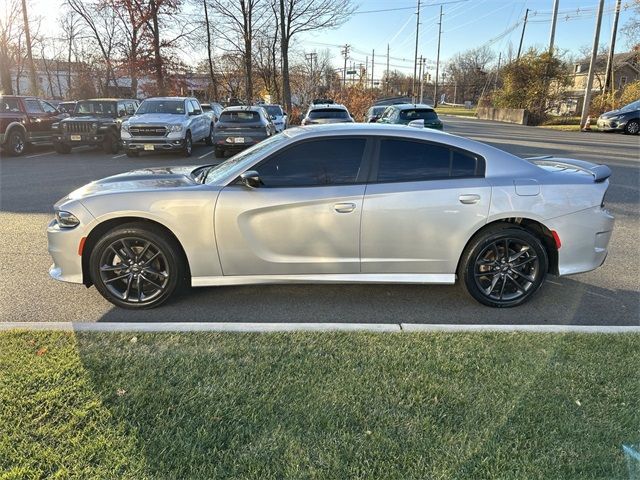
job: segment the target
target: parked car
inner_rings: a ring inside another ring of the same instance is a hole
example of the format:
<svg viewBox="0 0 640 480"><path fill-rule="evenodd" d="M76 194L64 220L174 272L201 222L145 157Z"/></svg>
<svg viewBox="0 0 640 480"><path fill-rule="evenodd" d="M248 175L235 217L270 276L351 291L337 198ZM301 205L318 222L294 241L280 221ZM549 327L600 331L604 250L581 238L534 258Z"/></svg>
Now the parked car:
<svg viewBox="0 0 640 480"><path fill-rule="evenodd" d="M401 104L399 105L392 105L387 107L378 121L380 123L408 125L411 122L417 120L424 120L424 127L441 130L443 129L443 125L436 112L433 107L422 104Z"/></svg>
<svg viewBox="0 0 640 480"><path fill-rule="evenodd" d="M8 95L0 95L0 147L2 151L14 156L21 156L29 145L51 144L53 140L53 125L67 116L59 111L49 103L35 97Z"/></svg>
<svg viewBox="0 0 640 480"><path fill-rule="evenodd" d="M77 102L73 114L52 126L56 132L53 139L56 152L64 154L68 153L76 146L86 145L101 146L106 153L117 153L121 143L121 123L134 114L139 104L137 100L131 99L99 99L84 100Z"/></svg>
<svg viewBox="0 0 640 480"><path fill-rule="evenodd" d="M263 104L259 106L261 106L265 109L267 113L270 117L275 127L277 132L281 132L287 128L288 118L286 112L284 112L281 106L276 104Z"/></svg>
<svg viewBox="0 0 640 480"><path fill-rule="evenodd" d="M77 102L75 101L63 101L63 102L58 103L57 108L60 112L70 114L74 112L75 106Z"/></svg>
<svg viewBox="0 0 640 480"><path fill-rule="evenodd" d="M187 157L191 156L194 142L204 141L208 145L213 145L214 123L211 117L203 113L201 106L197 99L188 97L153 97L145 100L141 103L134 116L123 122L121 134L126 154L131 157L138 156L141 151L182 151L183 155Z"/></svg>
<svg viewBox="0 0 640 480"><path fill-rule="evenodd" d="M218 103L213 102L211 103L202 103L201 106L203 112L211 117L214 123L215 124L219 119L221 113L224 107Z"/></svg>
<svg viewBox="0 0 640 480"><path fill-rule="evenodd" d="M365 123L375 123L381 116L387 107L387 105L379 106L375 106L370 107L365 115L364 119Z"/></svg>
<svg viewBox="0 0 640 480"><path fill-rule="evenodd" d="M640 133L640 100L637 100L619 109L604 113L598 118L597 125L599 130L606 131L620 131L626 134L636 134Z"/></svg>
<svg viewBox="0 0 640 480"><path fill-rule="evenodd" d="M607 166L571 159L547 157L524 159L472 140L431 130L379 124L340 124L288 129L216 166L145 169L94 181L56 203L55 218L48 226L49 251L55 261L49 272L54 279L94 286L108 301L125 308L147 308L163 304L181 285L204 286L279 283L429 283L452 284L458 279L474 299L492 307L511 307L524 303L539 289L548 274L567 275L594 270L604 263L615 220L603 205L611 171Z"/></svg>
<svg viewBox="0 0 640 480"><path fill-rule="evenodd" d="M220 119L216 126L214 143L216 157L220 158L232 151L239 151L256 144L265 139L277 133L276 128L264 108L260 106L235 106L225 108L221 114Z"/></svg>
<svg viewBox="0 0 640 480"><path fill-rule="evenodd" d="M347 108L343 105L332 103L327 104L312 104L309 108L301 123L303 126L316 124L339 123L353 123L354 121Z"/></svg>

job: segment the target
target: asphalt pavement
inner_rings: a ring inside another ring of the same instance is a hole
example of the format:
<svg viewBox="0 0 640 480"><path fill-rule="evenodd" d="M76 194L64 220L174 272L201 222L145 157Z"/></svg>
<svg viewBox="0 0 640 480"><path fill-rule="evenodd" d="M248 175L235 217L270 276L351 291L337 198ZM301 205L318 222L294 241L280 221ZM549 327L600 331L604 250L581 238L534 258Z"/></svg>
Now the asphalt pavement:
<svg viewBox="0 0 640 480"><path fill-rule="evenodd" d="M567 277L551 277L531 301L521 307L510 309L494 309L477 304L457 286L385 285L271 285L203 288L193 289L159 309L137 312L118 309L102 298L94 288L56 282L48 277L51 261L46 248L46 227L52 217L52 204L69 192L95 179L136 168L218 163L211 147L197 146L191 159L174 154L145 154L135 159L122 154L108 155L96 149L80 148L67 155L60 155L45 148L33 149L21 158L1 157L0 165L0 321L175 322L311 322L481 324L640 325L640 138L614 134L565 132L493 122L443 116L447 132L473 138L522 156L551 154L605 163L614 170L606 203L617 220L606 264L594 272Z"/></svg>

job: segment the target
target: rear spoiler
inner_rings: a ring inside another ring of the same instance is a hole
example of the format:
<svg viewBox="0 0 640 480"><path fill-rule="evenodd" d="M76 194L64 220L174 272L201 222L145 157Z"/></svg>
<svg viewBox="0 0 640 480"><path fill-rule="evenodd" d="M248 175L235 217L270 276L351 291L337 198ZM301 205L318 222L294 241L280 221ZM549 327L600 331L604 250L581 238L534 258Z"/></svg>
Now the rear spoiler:
<svg viewBox="0 0 640 480"><path fill-rule="evenodd" d="M529 157L525 159L537 165L544 166L548 166L567 169L576 169L592 175L594 178L594 182L598 183L603 182L610 177L612 173L610 168L608 166L600 164L595 164L590 162L579 160L563 158L556 158L550 155L545 156Z"/></svg>

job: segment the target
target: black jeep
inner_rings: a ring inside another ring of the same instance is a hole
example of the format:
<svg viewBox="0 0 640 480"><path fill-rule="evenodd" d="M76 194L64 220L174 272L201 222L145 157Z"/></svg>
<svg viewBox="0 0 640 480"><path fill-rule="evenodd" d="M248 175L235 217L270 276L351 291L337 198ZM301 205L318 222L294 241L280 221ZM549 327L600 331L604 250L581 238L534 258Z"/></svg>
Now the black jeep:
<svg viewBox="0 0 640 480"><path fill-rule="evenodd" d="M106 153L117 153L121 145L120 130L122 122L134 114L139 104L138 100L130 99L92 99L78 101L71 116L53 125L55 133L53 138L55 150L59 153L69 153L74 146L87 145L100 145Z"/></svg>

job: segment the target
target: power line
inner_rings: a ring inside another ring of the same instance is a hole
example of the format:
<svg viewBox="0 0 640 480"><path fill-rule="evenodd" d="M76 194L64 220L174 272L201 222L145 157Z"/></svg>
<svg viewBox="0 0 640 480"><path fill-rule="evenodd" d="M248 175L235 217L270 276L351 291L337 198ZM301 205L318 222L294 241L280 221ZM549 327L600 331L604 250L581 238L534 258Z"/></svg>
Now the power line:
<svg viewBox="0 0 640 480"><path fill-rule="evenodd" d="M374 10L362 11L357 11L353 12L353 15L362 14L376 13L385 12L395 11L408 10L414 9L414 7L400 7L385 9ZM471 1L469 0L452 0L452 1L436 3L429 4L428 6L437 6L453 4L461 3Z"/></svg>

